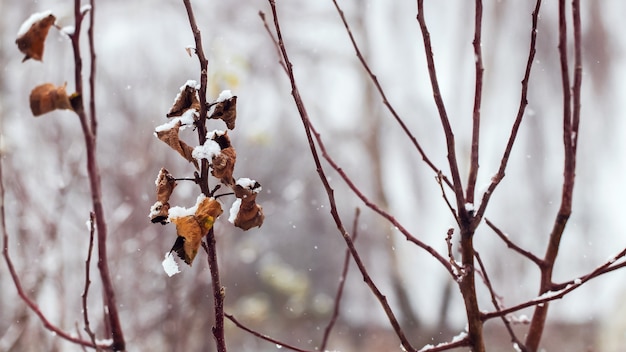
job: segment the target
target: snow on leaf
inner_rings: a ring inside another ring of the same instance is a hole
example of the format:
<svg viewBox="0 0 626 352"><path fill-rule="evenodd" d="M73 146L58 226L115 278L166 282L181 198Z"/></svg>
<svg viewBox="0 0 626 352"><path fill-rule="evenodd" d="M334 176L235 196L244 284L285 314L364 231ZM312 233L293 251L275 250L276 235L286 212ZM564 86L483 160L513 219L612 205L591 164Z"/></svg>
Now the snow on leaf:
<svg viewBox="0 0 626 352"><path fill-rule="evenodd" d="M194 207L195 211L193 215L189 215L173 217L172 211L170 211L170 221L176 225L177 237L175 243L170 252L173 251L190 266L196 256L203 238L212 227L215 221L223 212L221 205L215 198L202 197L198 197L198 201Z"/></svg>
<svg viewBox="0 0 626 352"><path fill-rule="evenodd" d="M192 156L199 161L202 159L212 160L213 157L218 155L221 151L219 144L213 140L208 139L202 146L197 146L193 149Z"/></svg>
<svg viewBox="0 0 626 352"><path fill-rule="evenodd" d="M230 214L228 220L229 222L233 224L235 223L235 219L237 218L238 214L241 204L241 199L237 198L233 203L230 209Z"/></svg>
<svg viewBox="0 0 626 352"><path fill-rule="evenodd" d="M197 83L193 80L188 80L184 85L180 87L180 91L175 98L174 102L170 110L166 115L168 117L174 117L183 115L187 110L192 109L199 111L200 109L200 104L198 94Z"/></svg>
<svg viewBox="0 0 626 352"><path fill-rule="evenodd" d="M220 119L224 121L228 129L232 130L235 128L236 114L236 108L237 96L233 96L230 90L226 90L221 93L218 98L211 106L207 113L208 117L211 119Z"/></svg>
<svg viewBox="0 0 626 352"><path fill-rule="evenodd" d="M25 61L31 58L35 60L41 61L43 56L44 47L44 43L50 28L56 22L56 17L49 11L44 11L46 12L35 13L30 16L20 27L17 34L16 44L21 52L25 54L23 61Z"/></svg>
<svg viewBox="0 0 626 352"><path fill-rule="evenodd" d="M173 149L177 151L180 155L188 161L194 164L197 170L199 167L197 161L192 155L193 151L192 147L188 145L179 138L179 131L181 124L179 120L175 125L170 128L166 129L159 128L159 130L155 132L158 138L162 141L167 144Z"/></svg>
<svg viewBox="0 0 626 352"><path fill-rule="evenodd" d="M155 182L156 186L156 196L157 200L155 203L150 209L149 217L151 218L152 223L157 223L166 224L169 216L169 210L170 208L169 199L173 191L177 184L175 178L165 168L161 168L159 173Z"/></svg>

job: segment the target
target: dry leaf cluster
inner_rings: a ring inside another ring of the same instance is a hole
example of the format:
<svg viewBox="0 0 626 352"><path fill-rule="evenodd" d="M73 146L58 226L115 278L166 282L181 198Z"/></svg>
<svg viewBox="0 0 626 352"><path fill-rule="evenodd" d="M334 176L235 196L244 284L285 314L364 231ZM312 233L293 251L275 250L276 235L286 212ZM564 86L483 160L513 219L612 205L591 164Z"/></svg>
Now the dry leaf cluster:
<svg viewBox="0 0 626 352"><path fill-rule="evenodd" d="M233 175L236 162L236 153L227 131L217 130L207 133L205 143L201 146L193 147L181 139L179 131L189 127L197 127L200 111L199 87L195 81L188 81L181 88L170 110L165 116L172 119L155 129L155 136L200 170L202 158L209 162L210 174L223 185L230 188L237 199L231 209L232 224L244 230L262 226L264 218L262 207L256 203L256 197L261 188L258 182L247 179L243 183L235 180ZM220 202L214 198L213 194L201 195L194 207L188 209L177 207L174 211L169 202L177 180L164 167L159 172L156 182L156 201L149 212L152 223L166 224L170 222L176 224L177 238L172 249L186 264L191 265L205 236L209 233L215 221L223 212ZM213 102L207 104L207 119L218 119L223 121L229 130L235 129L237 96L231 96L230 91L225 91ZM201 182L199 173L197 171L193 180L197 183Z"/></svg>

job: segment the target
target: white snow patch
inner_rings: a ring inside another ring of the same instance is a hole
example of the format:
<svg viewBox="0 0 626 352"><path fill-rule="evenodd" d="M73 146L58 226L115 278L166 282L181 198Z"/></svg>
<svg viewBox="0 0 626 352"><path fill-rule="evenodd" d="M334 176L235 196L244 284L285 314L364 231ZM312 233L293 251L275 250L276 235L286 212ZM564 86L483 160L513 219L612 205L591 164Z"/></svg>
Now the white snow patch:
<svg viewBox="0 0 626 352"><path fill-rule="evenodd" d="M515 343L514 342L513 347L516 352L522 352L522 350L518 344L519 343Z"/></svg>
<svg viewBox="0 0 626 352"><path fill-rule="evenodd" d="M166 274L170 277L180 272L178 265L175 260L173 254L172 256L171 252L167 252L165 255L165 259L162 261L162 265L164 270Z"/></svg>
<svg viewBox="0 0 626 352"><path fill-rule="evenodd" d="M189 208L182 207L178 206L171 207L168 212L168 221L172 222L171 221L171 219L183 217L193 215L195 215L198 206L202 200L207 197L203 194L200 194L197 198L196 203L195 205Z"/></svg>
<svg viewBox="0 0 626 352"><path fill-rule="evenodd" d="M237 217L242 201L240 198L237 198L233 203L230 209L230 214L228 220L230 223L234 224L234 222Z"/></svg>
<svg viewBox="0 0 626 352"><path fill-rule="evenodd" d="M231 90L225 90L221 92L215 102L218 103L218 102L222 102L229 99L233 97Z"/></svg>
<svg viewBox="0 0 626 352"><path fill-rule="evenodd" d="M73 35L75 32L75 27L73 25L69 25L64 27L61 29L61 32L69 36Z"/></svg>
<svg viewBox="0 0 626 352"><path fill-rule="evenodd" d="M474 204L472 203L466 203L465 205L465 209L467 212L471 212L475 211Z"/></svg>
<svg viewBox="0 0 626 352"><path fill-rule="evenodd" d="M44 19L49 16L53 14L51 10L41 12L37 13L33 13L28 19L23 22L18 31L17 36L18 38L25 34L35 23L39 21Z"/></svg>
<svg viewBox="0 0 626 352"><path fill-rule="evenodd" d="M577 278L574 280L574 284L577 285L578 285L582 284L582 280L579 278Z"/></svg>
<svg viewBox="0 0 626 352"><path fill-rule="evenodd" d="M159 211L159 210L163 205L164 204L160 201L157 201L156 203L151 206L150 211L148 215L149 218L153 218Z"/></svg>
<svg viewBox="0 0 626 352"><path fill-rule="evenodd" d="M219 144L213 140L207 139L203 145L195 147L192 152L192 157L200 161L202 159L212 160L213 157L219 155L221 151Z"/></svg>
<svg viewBox="0 0 626 352"><path fill-rule="evenodd" d="M84 14L85 13L88 11L90 11L92 8L90 4L86 4L82 6L81 5L80 12Z"/></svg>
<svg viewBox="0 0 626 352"><path fill-rule="evenodd" d="M227 133L223 130L221 130L215 129L217 130L209 131L207 132L206 137L208 139L214 140L216 137L225 135Z"/></svg>
<svg viewBox="0 0 626 352"><path fill-rule="evenodd" d="M95 341L97 345L106 346L111 346L113 343L113 339L111 338L107 338L109 339L96 339L96 341Z"/></svg>
<svg viewBox="0 0 626 352"><path fill-rule="evenodd" d="M262 187L258 186L255 189L255 186L259 184L254 180L249 178L241 177L243 178L239 178L235 183L243 188L246 188L251 190L255 193L259 193L262 189Z"/></svg>
<svg viewBox="0 0 626 352"><path fill-rule="evenodd" d="M193 109L187 109L181 116L174 118L166 123L160 125L155 128L155 132L161 132L169 130L175 127L180 123L179 130L183 130L193 125L195 118L198 114L197 110Z"/></svg>

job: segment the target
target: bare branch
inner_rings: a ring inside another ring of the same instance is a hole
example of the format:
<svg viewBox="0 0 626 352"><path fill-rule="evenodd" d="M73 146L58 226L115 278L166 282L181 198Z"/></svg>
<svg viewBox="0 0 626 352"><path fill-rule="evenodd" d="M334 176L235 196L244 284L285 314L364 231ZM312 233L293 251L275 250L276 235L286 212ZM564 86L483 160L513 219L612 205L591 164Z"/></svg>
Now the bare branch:
<svg viewBox="0 0 626 352"><path fill-rule="evenodd" d="M580 96L582 73L581 53L580 4L578 0L572 1L572 11L574 18L574 38L576 71L574 88L574 104L572 108L572 94L570 86L569 69L567 45L567 31L566 8L565 0L559 0L559 52L561 68L561 77L563 97L563 125L564 165L561 203L550 236L544 259L545 264L541 272L540 295L551 289L552 283L552 273L556 260L564 231L572 210L572 202L575 179L577 130L580 116ZM526 344L530 350L537 350L541 339L547 317L548 305L537 306L533 315L527 337Z"/></svg>
<svg viewBox="0 0 626 352"><path fill-rule="evenodd" d="M492 176L491 183L486 191L482 196L481 202L476 213L476 219L479 221L483 216L492 194L505 175L505 172L513 146L516 140L528 103L527 97L531 71L533 66L536 49L537 28L540 8L542 0L537 0L532 14L531 37L529 47L529 52L524 76L521 82L521 86L520 100L518 110L508 141L501 159L499 168L495 176Z"/></svg>
<svg viewBox="0 0 626 352"><path fill-rule="evenodd" d="M350 262L350 253L347 249L344 258L343 269L340 277L339 284L335 297L335 302L331 318L329 322L324 331L322 342L320 348L321 351L325 351L331 331L334 326L339 315L340 309L340 305L347 276ZM353 223L352 236L352 240L356 242L358 226L358 221L360 214L360 209L356 207L355 214Z"/></svg>
<svg viewBox="0 0 626 352"><path fill-rule="evenodd" d="M530 252L520 247L511 241L509 237L504 233L488 219L485 218L486 223L507 245L511 249L517 252L528 259L534 262L537 266L541 267L544 265L544 261Z"/></svg>
<svg viewBox="0 0 626 352"><path fill-rule="evenodd" d="M96 141L92 126L96 125L96 115L91 115L91 124L84 108L84 97L82 73L82 59L80 49L80 30L85 13L81 9L81 0L75 0L74 4L75 24L75 32L70 36L74 55L75 69L76 101L72 104L79 119L85 142L87 161L87 168L94 214L95 218L98 242L98 267L103 287L105 311L105 320L108 324L113 342L113 348L119 350L125 350L125 342L120 322L113 284L110 277L107 254L107 228L102 201L100 174L96 153ZM96 65L95 53L92 53L91 62L92 67ZM91 75L95 74L95 68L92 68ZM96 80L92 75L89 80ZM93 40L93 34L88 40ZM93 8L89 11L93 15ZM92 21L89 27L93 27Z"/></svg>
<svg viewBox="0 0 626 352"><path fill-rule="evenodd" d="M352 241L342 222L337 210L334 195L334 191L330 185L326 176L313 140L313 129L297 86L291 64L284 43L277 14L275 0L268 0L271 7L277 37L277 41L281 50L281 55L285 63L292 90L292 95L303 124L317 171L328 197L332 216L338 229L347 245L354 260L362 275L364 280L383 308L393 328L405 349L409 351L415 351L406 337L385 297L373 282ZM320 142L319 135L316 134L317 141Z"/></svg>
<svg viewBox="0 0 626 352"><path fill-rule="evenodd" d="M49 321L34 301L30 299L24 290L9 254L9 239L6 224L5 201L5 193L2 172L2 158L0 158L0 227L2 231L3 243L3 255L19 297L27 305L29 309L35 313L42 323L44 327L60 337L66 340L76 344L94 348L96 347L93 343L73 336L67 333ZM107 349L111 349L113 346L102 345L101 348Z"/></svg>
<svg viewBox="0 0 626 352"><path fill-rule="evenodd" d="M498 296L495 292L490 280L483 262L478 252L475 250L475 256L480 267L482 273L482 277L485 284L489 291L494 308L498 311L501 309L500 304L498 301ZM501 319L505 327L511 338L511 341L516 344L520 348L522 352L527 352L527 350L521 341L517 337L511 327L509 320L503 315Z"/></svg>
<svg viewBox="0 0 626 352"><path fill-rule="evenodd" d="M293 351L300 352L316 352L314 351L305 350L299 348L280 341L273 338L267 335L258 332L252 329L247 327L241 323L233 316L229 314L225 314L225 317L229 319L232 322L239 328L250 333L255 336L259 338L274 344L283 348L289 349Z"/></svg>
<svg viewBox="0 0 626 352"><path fill-rule="evenodd" d="M475 84L474 103L472 119L472 140L471 145L470 168L466 192L466 202L474 204L474 195L479 166L479 143L482 95L483 77L484 69L482 59L482 20L483 8L481 0L475 0L475 27L473 43L475 62Z"/></svg>
<svg viewBox="0 0 626 352"><path fill-rule="evenodd" d="M443 180L449 187L453 188L451 183L446 176L442 174L441 170L430 160L416 138L411 132L404 122L404 121L395 110L387 98L385 93L376 76L372 71L367 61L364 57L354 37L350 27L346 19L343 11L336 0L332 0L335 7L340 17L349 37L358 59L377 90L381 98L383 103L415 147L423 160L435 173L440 174Z"/></svg>
<svg viewBox="0 0 626 352"><path fill-rule="evenodd" d="M91 330L90 326L88 310L88 295L89 287L91 283L90 276L90 267L93 249L95 229L95 214L92 212L90 212L90 237L87 258L85 262L85 284L82 296L83 316L83 320L85 325L84 329L90 338L93 344L97 346L95 333Z"/></svg>
<svg viewBox="0 0 626 352"><path fill-rule="evenodd" d="M433 95L442 125L446 139L448 164L450 168L455 196L460 218L464 219L467 215L463 208L465 202L463 192L463 187L461 181L456 155L454 134L452 130L443 99L440 90L434 60L434 56L431 43L430 36L424 15L423 0L417 0L417 6L418 10L417 19L422 35L428 68L428 71L433 92Z"/></svg>

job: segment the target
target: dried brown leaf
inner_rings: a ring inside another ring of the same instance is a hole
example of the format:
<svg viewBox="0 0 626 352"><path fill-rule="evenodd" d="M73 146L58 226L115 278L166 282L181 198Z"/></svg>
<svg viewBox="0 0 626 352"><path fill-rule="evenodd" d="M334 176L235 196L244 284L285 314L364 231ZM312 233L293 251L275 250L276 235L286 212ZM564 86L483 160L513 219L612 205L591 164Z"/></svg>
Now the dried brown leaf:
<svg viewBox="0 0 626 352"><path fill-rule="evenodd" d="M169 199L173 191L177 184L175 178L169 173L167 169L162 168L159 173L156 182L156 196L157 202L152 206L150 214L152 223L157 223L166 224L170 206Z"/></svg>
<svg viewBox="0 0 626 352"><path fill-rule="evenodd" d="M184 112L190 109L200 110L200 104L198 94L196 88L188 84L184 85L186 86L181 87L181 92L177 96L173 105L169 111L166 116L171 117L181 116Z"/></svg>
<svg viewBox="0 0 626 352"><path fill-rule="evenodd" d="M178 237L172 249L186 263L191 266L200 246L202 239L212 227L215 221L222 213L222 209L220 203L213 198L203 198L198 205L194 215L185 216L170 219L176 226Z"/></svg>
<svg viewBox="0 0 626 352"><path fill-rule="evenodd" d="M237 198L241 200L241 203L233 223L235 226L244 230L248 230L253 227L259 227L263 224L264 216L262 207L256 203L256 199L260 185L257 181L249 187L244 187L239 184L236 184L233 189Z"/></svg>
<svg viewBox="0 0 626 352"><path fill-rule="evenodd" d="M40 13L34 14L22 25L31 27L20 29L16 43L20 51L25 54L23 62L31 58L35 60L41 61L43 56L44 47L44 43L50 28L56 21L55 15L44 13Z"/></svg>
<svg viewBox="0 0 626 352"><path fill-rule="evenodd" d="M214 106L211 114L208 118L215 119L220 119L224 121L228 129L232 130L235 128L236 116L236 108L237 96L233 96L229 98L222 101L216 102Z"/></svg>
<svg viewBox="0 0 626 352"><path fill-rule="evenodd" d="M223 184L231 186L234 185L234 180L233 176L236 159L236 150L232 147L227 131L222 134L214 134L211 139L220 145L221 152L213 157L211 163L212 168L211 173L214 177L218 178Z"/></svg>
<svg viewBox="0 0 626 352"><path fill-rule="evenodd" d="M58 87L51 83L45 83L36 87L31 91L30 98L30 107L34 116L38 116L57 109L67 109L72 110L72 106L66 91L66 84Z"/></svg>
<svg viewBox="0 0 626 352"><path fill-rule="evenodd" d="M184 142L180 140L179 135L179 131L181 124L179 120L172 128L155 132L158 138L162 141L169 145L171 148L175 150L188 161L194 164L197 170L199 168L197 160L192 156L193 148Z"/></svg>

